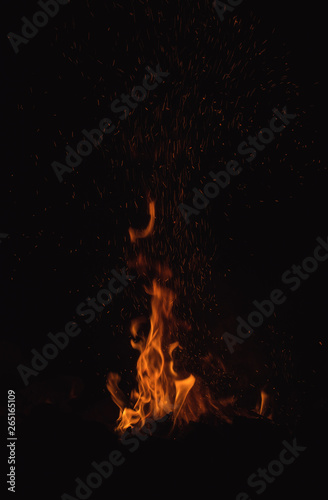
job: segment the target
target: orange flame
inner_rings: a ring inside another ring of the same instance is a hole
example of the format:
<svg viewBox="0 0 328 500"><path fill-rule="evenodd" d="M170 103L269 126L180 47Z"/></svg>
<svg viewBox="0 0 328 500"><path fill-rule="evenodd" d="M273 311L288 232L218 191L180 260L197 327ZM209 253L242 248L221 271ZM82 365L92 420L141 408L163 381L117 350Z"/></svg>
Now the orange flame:
<svg viewBox="0 0 328 500"><path fill-rule="evenodd" d="M140 332L142 324L147 323L146 318L139 318L132 321L130 329L132 336L131 343L132 347L140 352L136 367L137 372L136 377L137 386L127 398L119 387L120 375L110 372L107 378L107 387L115 404L120 408L116 430L123 434L126 429L132 427L143 428L147 423L147 419L160 419L166 415L171 414L173 427L178 424L196 421L203 415L209 412L231 424L234 414L250 416L249 412L240 408L236 408L236 397L227 395L214 400L208 387L204 385L200 379L191 374L187 374L176 367L176 360L174 354L180 346L175 336L179 328L179 324L173 313L173 307L176 297L174 292L166 284L168 279L172 278L172 270L164 263L154 261L139 253L136 258L135 264L143 276L157 276L145 290L151 298L151 308L149 332L147 336ZM155 201L149 201L149 209L150 219L146 229L140 230L129 228L130 240L135 243L138 239L149 237L153 232L155 221ZM255 413L265 418L272 419L271 397L262 388L261 397L255 409ZM213 366L212 354L202 359L215 370L218 366L221 371L227 371L224 365L218 358Z"/></svg>
<svg viewBox="0 0 328 500"><path fill-rule="evenodd" d="M175 369L173 354L179 343L173 339L173 334L177 326L172 310L175 298L174 292L168 288L159 284L159 280L153 279L151 287L145 287L146 292L151 296L151 306L150 329L147 338L139 335L142 319L132 320L131 329L132 337L131 346L141 352L137 362L137 373L136 380L139 387L130 394L130 406L126 404L126 399L118 386L120 379L119 375L110 373L107 380L107 387L114 401L120 409L117 428L122 433L131 426L144 427L147 418L160 418L172 412L173 416L173 427L177 422L198 420L199 416L206 412L209 403L206 391L201 392L198 382L194 376L181 377ZM130 237L133 242L140 238L144 238L152 233L155 219L155 205L152 200L149 204L150 221L146 229L140 231L129 228ZM166 266L158 264L156 268L160 278L164 279L171 275L170 269ZM139 255L137 262L145 264L145 258Z"/></svg>
<svg viewBox="0 0 328 500"><path fill-rule="evenodd" d="M119 376L115 374L109 374L107 382L108 389L112 395L114 402L119 406L120 410L118 430L122 432L131 426L144 427L147 418L159 418L173 411L173 424L178 420L191 420L198 417L199 412L195 411L187 416L182 410L189 392L195 384L195 378L192 374L185 378L180 378L174 367L173 352L180 345L177 341L169 343L167 339L171 337L171 326L174 324L172 310L174 295L172 291L161 286L154 280L151 288L145 291L152 296L151 305L150 331L147 338L141 337L140 341L136 341L141 320L133 320L131 327L131 334L135 338L131 340L132 347L141 351L137 363L137 378L138 388L131 393L133 408L125 407L124 397L118 388ZM199 409L205 411L205 406Z"/></svg>
<svg viewBox="0 0 328 500"><path fill-rule="evenodd" d="M260 415L267 418L268 419L272 420L273 416L272 413L271 402L271 398L266 391L262 389L261 392L261 397L260 401L257 405L256 408L256 412Z"/></svg>
<svg viewBox="0 0 328 500"><path fill-rule="evenodd" d="M132 242L136 242L137 239L147 238L146 237L152 234L155 222L155 205L154 201L150 201L149 204L149 208L150 220L148 225L145 229L141 230L133 229L134 228L129 228L129 233L131 241Z"/></svg>

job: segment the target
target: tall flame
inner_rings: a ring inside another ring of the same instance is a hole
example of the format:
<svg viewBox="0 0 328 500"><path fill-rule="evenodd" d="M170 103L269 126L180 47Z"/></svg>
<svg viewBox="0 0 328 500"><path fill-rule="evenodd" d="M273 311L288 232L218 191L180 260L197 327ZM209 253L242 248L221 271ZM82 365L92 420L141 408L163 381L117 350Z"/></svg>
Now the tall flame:
<svg viewBox="0 0 328 500"><path fill-rule="evenodd" d="M140 327L144 320L138 319L132 320L131 331L133 338L130 342L133 348L139 350L140 354L137 363L137 374L136 379L138 386L130 395L130 406L126 406L126 399L118 386L120 378L117 374L109 373L107 381L107 387L114 401L120 409L117 430L123 433L130 426L144 427L147 418L160 418L165 415L172 412L174 426L176 422L197 420L201 414L207 410L208 402L200 390L195 377L191 375L183 377L175 370L173 354L180 344L174 339L174 333L177 327L172 310L175 298L174 292L158 282L172 276L171 270L166 266L158 264L157 269L159 276L158 280L154 279L150 287L145 287L146 292L151 296L151 305L150 328L147 338L139 334ZM145 230L139 230L129 229L131 241L149 236L153 231L155 219L155 204L152 200L149 204L150 221ZM138 261L144 263L145 259L139 256Z"/></svg>

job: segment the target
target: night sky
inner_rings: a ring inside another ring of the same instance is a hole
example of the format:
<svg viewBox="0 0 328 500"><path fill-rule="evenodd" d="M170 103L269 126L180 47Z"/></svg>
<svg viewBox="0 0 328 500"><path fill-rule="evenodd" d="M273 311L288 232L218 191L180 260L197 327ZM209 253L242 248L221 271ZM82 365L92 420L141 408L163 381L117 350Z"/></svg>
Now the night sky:
<svg viewBox="0 0 328 500"><path fill-rule="evenodd" d="M223 21L210 1L137 1L73 0L58 7L44 27L26 28L23 40L23 25L42 9L37 1L3 1L1 14L2 134L2 164L0 226L1 293L1 432L4 454L2 483L8 471L7 434L7 392L16 391L16 498L77 499L75 478L94 472L90 463L107 459L111 450L121 450L126 459L89 497L101 499L162 492L176 499L182 486L188 499L199 486L203 493L227 500L254 500L259 494L246 483L249 476L278 457L285 441L305 446L306 450L268 486L260 498L295 498L305 490L311 499L325 494L325 467L320 455L327 442L327 298L328 261L324 261L293 290L281 276L313 255L320 236L328 249L326 140L323 75L325 68L323 9L315 4L245 1L225 11ZM137 354L130 346L129 326L132 318L149 314L149 298L143 289L148 278L133 266L140 251L148 260L168 265L174 274L169 284L178 296L173 310L181 326L175 334L182 348L178 358L185 371L201 378L216 398L235 396L238 409L230 425L210 416L168 435L168 422L158 424L159 430L131 454L113 431L118 412L105 386L108 372L121 373L123 391L128 394L134 385ZM223 338L224 332L236 333L237 317L247 318L255 301L267 300L274 289L281 289L287 297L252 335L231 354ZM68 323L79 331L45 368L23 380L17 366L31 367L32 349L41 352L52 334L63 332ZM126 268L133 278L108 306L94 308L89 324L77 311L79 304L95 297L115 274ZM203 208L193 205L195 192L203 194L207 183L233 159L242 171ZM241 144L257 136L284 107L293 119L253 156ZM148 199L156 201L155 233L137 246L130 243L128 227L143 228L148 224ZM265 416L244 416L257 405L262 388L270 395L270 409ZM102 125L101 143L75 153L86 133ZM138 104L130 95L146 81L150 88ZM188 224L181 211L182 204L195 208ZM81 162L72 169L67 164L66 151L72 162ZM157 67L163 75L153 77ZM220 362L228 368L223 375Z"/></svg>

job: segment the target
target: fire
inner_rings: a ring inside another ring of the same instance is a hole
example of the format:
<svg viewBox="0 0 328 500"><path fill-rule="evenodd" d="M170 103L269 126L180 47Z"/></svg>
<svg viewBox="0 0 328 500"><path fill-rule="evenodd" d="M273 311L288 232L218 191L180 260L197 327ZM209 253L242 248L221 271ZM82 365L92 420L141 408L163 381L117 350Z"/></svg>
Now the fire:
<svg viewBox="0 0 328 500"><path fill-rule="evenodd" d="M157 264L156 269L159 278L153 280L151 285L145 288L146 293L151 297L151 309L149 333L147 337L140 334L140 328L145 319L136 319L131 323L132 347L140 352L137 364L137 373L136 378L137 388L130 393L130 405L126 404L126 399L118 386L120 379L119 375L110 373L107 380L107 387L114 401L120 409L117 430L122 433L131 426L144 427L147 418L158 419L172 412L173 426L178 422L186 422L198 420L211 404L208 392L201 385L192 374L183 376L175 368L174 353L180 347L175 335L177 328L177 322L172 311L174 302L176 298L174 292L163 283L167 278L172 276L171 270L163 264ZM135 242L139 239L151 235L154 227L155 217L155 205L152 200L149 204L150 221L146 229L142 230L129 229L131 241ZM139 266L146 264L145 258L139 255L137 262Z"/></svg>
<svg viewBox="0 0 328 500"><path fill-rule="evenodd" d="M150 220L148 226L143 230L138 230L131 228L129 228L129 233L131 241L132 242L136 242L138 238L139 239L145 238L150 235L152 234L155 222L155 205L154 201L150 201L149 204L149 208Z"/></svg>
<svg viewBox="0 0 328 500"><path fill-rule="evenodd" d="M199 377L185 372L178 364L176 354L181 347L177 339L177 334L181 326L173 312L173 307L177 298L175 293L167 284L173 276L170 267L162 262L155 261L140 253L135 258L135 266L144 277L152 276L149 284L144 287L145 291L150 298L150 315L149 320L145 317L134 319L131 323L130 331L132 335L131 346L140 352L136 366L136 387L127 398L119 387L120 377L117 373L108 373L107 386L113 400L120 409L116 430L122 434L130 427L142 428L147 425L147 419L156 420L170 414L173 428L184 423L199 421L201 416L210 413L221 420L231 423L234 415L242 415L254 419L254 412L236 406L237 401L235 396L229 395L220 396L219 400L213 398L209 389ZM144 230L129 229L130 239L134 243L153 234L155 222L155 201L149 201L150 221ZM261 389L261 398L255 409L255 414L272 420L271 398L266 391ZM220 359L215 359L209 354L202 359L203 364L221 372L227 372L226 368ZM145 325L149 325L148 334L145 334Z"/></svg>
<svg viewBox="0 0 328 500"><path fill-rule="evenodd" d="M138 388L131 395L132 408L124 407L124 399L117 397L117 384L120 378L114 374L109 374L107 386L120 410L118 430L122 431L137 424L139 428L145 425L147 417L159 418L173 411L175 422L179 415L189 392L195 383L195 377L191 375L185 379L180 378L174 367L173 352L179 345L177 341L169 342L172 333L170 328L173 323L172 307L174 299L174 295L172 291L161 286L154 280L147 293L152 296L151 305L150 331L147 338L142 337L137 341L141 320L133 320L131 327L131 332L133 337L131 341L132 347L141 351L137 363L137 379Z"/></svg>
<svg viewBox="0 0 328 500"><path fill-rule="evenodd" d="M273 416L272 414L271 403L271 399L269 395L266 391L262 389L261 392L261 398L259 402L256 407L256 412L260 415L267 418L267 419L272 420Z"/></svg>

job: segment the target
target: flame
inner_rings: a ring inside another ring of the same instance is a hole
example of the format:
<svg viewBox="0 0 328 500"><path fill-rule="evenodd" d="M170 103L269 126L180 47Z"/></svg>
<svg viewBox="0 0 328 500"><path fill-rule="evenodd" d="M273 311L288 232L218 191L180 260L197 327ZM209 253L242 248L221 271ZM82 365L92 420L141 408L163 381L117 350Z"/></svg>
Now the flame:
<svg viewBox="0 0 328 500"><path fill-rule="evenodd" d="M207 392L192 374L182 377L175 368L174 351L178 348L182 349L178 341L173 337L178 327L172 311L174 302L176 298L173 291L161 283L172 275L171 270L163 264L157 264L155 268L159 277L153 280L151 285L145 288L146 293L151 296L151 309L149 333L147 337L139 333L140 327L145 320L141 318L132 321L130 330L132 335L131 346L141 352L137 361L136 389L131 392L129 404L118 385L120 380L119 375L110 373L107 379L107 387L113 400L120 409L117 430L122 433L131 426L144 427L147 418L157 419L171 413L173 418L173 426L178 422L196 421L208 408L211 403ZM155 204L152 200L149 204L150 221L147 228L141 231L129 228L131 241L146 237L153 232L155 217ZM147 262L144 257L139 255L137 263L144 266Z"/></svg>
<svg viewBox="0 0 328 500"><path fill-rule="evenodd" d="M136 386L128 398L119 387L120 375L110 372L107 378L107 388L119 410L116 430L122 434L130 427L142 428L147 425L147 419L162 419L165 415L172 414L172 427L186 423L198 421L202 415L210 413L229 423L236 414L254 418L254 412L250 414L248 410L236 407L237 401L235 396L226 395L214 400L209 389L200 378L186 372L178 366L176 353L178 349L182 349L177 339L180 324L173 314L173 306L177 296L167 284L172 276L171 268L164 263L150 259L140 253L135 258L135 266L144 277L152 276L151 283L143 288L151 298L150 303L151 311L149 321L144 317L134 319L131 323L130 331L132 335L131 346L140 352L136 366ZM150 236L153 232L155 221L155 202L150 200L148 209L150 217L147 227L143 230L129 229L131 242ZM255 414L272 420L271 398L263 388L260 401L256 405ZM210 354L203 358L203 362L214 370L226 371L225 365ZM144 324L149 324L148 335L144 334ZM190 330L189 325L185 325Z"/></svg>
<svg viewBox="0 0 328 500"><path fill-rule="evenodd" d="M271 402L271 398L268 393L264 390L262 388L261 393L261 397L260 401L257 405L256 408L256 412L260 415L267 418L268 419L272 420L273 416L272 413Z"/></svg>
<svg viewBox="0 0 328 500"><path fill-rule="evenodd" d="M119 378L118 374L108 374L107 387L111 394L114 401L120 409L119 422L117 430L124 432L128 427L133 426L143 427L148 417L156 419L173 412L173 423L184 420L192 420L199 417L199 410L205 411L205 404L192 412L186 403L187 396L195 384L196 379L192 374L185 378L181 378L175 369L173 354L176 349L180 347L178 341L170 342L174 320L172 309L174 301L174 293L169 289L160 285L154 279L151 287L145 290L151 297L151 306L150 329L147 338L138 334L141 325L143 321L139 319L134 320L131 325L131 331L133 338L131 342L132 347L140 351L140 355L137 362L137 373L136 380L139 387L131 393L132 408L126 406L124 397L118 387Z"/></svg>
<svg viewBox="0 0 328 500"><path fill-rule="evenodd" d="M131 242L136 242L138 238L139 239L145 238L150 235L152 234L155 222L155 205L154 201L150 201L148 211L149 209L150 218L149 222L146 228L142 230L135 229L131 228L129 228L129 233Z"/></svg>

